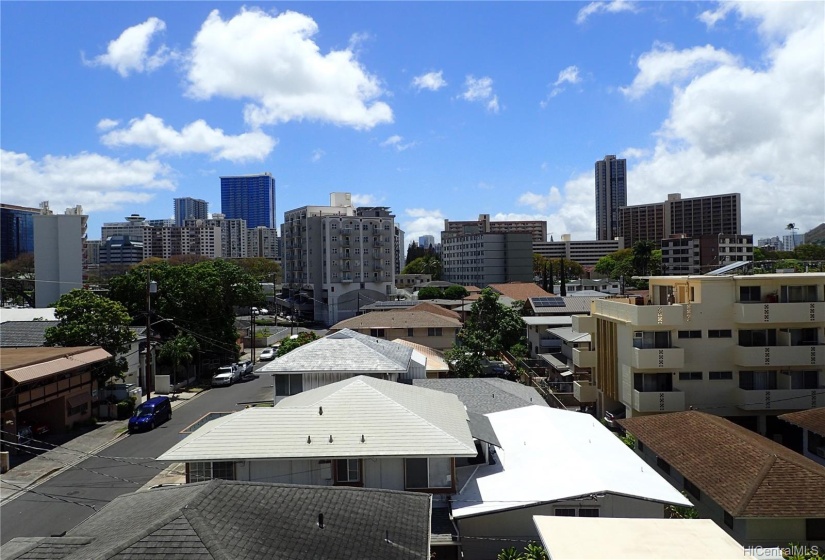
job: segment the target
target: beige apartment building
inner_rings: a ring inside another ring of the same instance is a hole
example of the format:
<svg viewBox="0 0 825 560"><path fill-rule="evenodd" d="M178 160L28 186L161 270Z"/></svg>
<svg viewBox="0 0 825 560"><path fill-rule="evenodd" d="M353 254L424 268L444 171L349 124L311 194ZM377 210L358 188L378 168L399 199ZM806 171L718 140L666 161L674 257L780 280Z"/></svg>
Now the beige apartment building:
<svg viewBox="0 0 825 560"><path fill-rule="evenodd" d="M825 273L808 274L778 274L739 276L675 276L650 278L650 298L604 298L591 302L591 316L573 316L573 330L592 334L592 350L574 352L573 363L581 367L592 366L600 411L624 409L628 417L693 409L718 415L774 438L783 430L776 416L785 412L825 406Z"/></svg>

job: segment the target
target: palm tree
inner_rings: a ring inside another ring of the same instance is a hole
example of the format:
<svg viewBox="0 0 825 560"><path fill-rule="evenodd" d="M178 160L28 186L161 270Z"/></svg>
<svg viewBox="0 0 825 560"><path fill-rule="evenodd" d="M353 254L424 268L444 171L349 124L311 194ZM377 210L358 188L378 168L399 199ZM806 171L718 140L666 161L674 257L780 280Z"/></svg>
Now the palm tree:
<svg viewBox="0 0 825 560"><path fill-rule="evenodd" d="M186 334L179 335L160 346L159 353L160 360L172 366L172 385L175 386L177 371L181 365L189 365L194 359L194 353L200 348L197 342L191 335Z"/></svg>
<svg viewBox="0 0 825 560"><path fill-rule="evenodd" d="M643 276L649 275L648 274L651 262L653 256L653 252L656 248L653 242L645 240L636 242L633 248L633 264L636 274Z"/></svg>

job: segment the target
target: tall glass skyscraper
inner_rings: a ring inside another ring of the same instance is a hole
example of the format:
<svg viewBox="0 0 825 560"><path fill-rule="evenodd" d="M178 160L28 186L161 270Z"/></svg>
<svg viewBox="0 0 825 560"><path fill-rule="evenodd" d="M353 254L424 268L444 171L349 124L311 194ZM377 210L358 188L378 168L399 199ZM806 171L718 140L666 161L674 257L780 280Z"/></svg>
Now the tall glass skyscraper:
<svg viewBox="0 0 825 560"><path fill-rule="evenodd" d="M619 208L627 205L626 159L617 159L615 155L607 155L603 160L595 162L595 189L597 240L611 240L619 235Z"/></svg>
<svg viewBox="0 0 825 560"><path fill-rule="evenodd" d="M220 177L221 185L221 210L227 219L246 219L247 228L253 229L260 226L271 228L276 228L275 213L275 181L270 172L256 175L232 176Z"/></svg>
<svg viewBox="0 0 825 560"><path fill-rule="evenodd" d="M40 209L16 206L7 204L0 204L0 262L14 259L25 253L33 253L34 249L34 216L40 214Z"/></svg>
<svg viewBox="0 0 825 560"><path fill-rule="evenodd" d="M202 200L189 197L183 198L174 198L174 225L181 227L187 219L208 219L208 202Z"/></svg>

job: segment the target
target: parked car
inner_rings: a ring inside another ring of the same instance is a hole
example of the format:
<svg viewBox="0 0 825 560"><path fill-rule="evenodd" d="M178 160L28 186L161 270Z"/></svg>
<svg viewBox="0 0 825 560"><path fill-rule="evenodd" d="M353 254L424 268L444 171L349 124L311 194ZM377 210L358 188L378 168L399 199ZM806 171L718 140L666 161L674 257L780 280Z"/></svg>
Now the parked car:
<svg viewBox="0 0 825 560"><path fill-rule="evenodd" d="M135 408L133 415L129 418L128 429L130 433L143 430L152 430L158 425L172 418L171 400L163 395L149 399Z"/></svg>
<svg viewBox="0 0 825 560"><path fill-rule="evenodd" d="M612 430L616 430L623 431L622 427L618 423L617 421L626 417L626 408L622 408L612 411L606 411L604 417L604 421L608 428Z"/></svg>
<svg viewBox="0 0 825 560"><path fill-rule="evenodd" d="M276 352L274 348L265 348L258 356L259 360L264 361L269 361L275 358Z"/></svg>
<svg viewBox="0 0 825 560"><path fill-rule="evenodd" d="M237 363L241 378L245 376L253 374L253 363L249 360L248 360Z"/></svg>
<svg viewBox="0 0 825 560"><path fill-rule="evenodd" d="M240 374L238 369L235 364L219 367L216 373L213 377L211 383L212 387L227 385L231 385L236 381L240 379Z"/></svg>

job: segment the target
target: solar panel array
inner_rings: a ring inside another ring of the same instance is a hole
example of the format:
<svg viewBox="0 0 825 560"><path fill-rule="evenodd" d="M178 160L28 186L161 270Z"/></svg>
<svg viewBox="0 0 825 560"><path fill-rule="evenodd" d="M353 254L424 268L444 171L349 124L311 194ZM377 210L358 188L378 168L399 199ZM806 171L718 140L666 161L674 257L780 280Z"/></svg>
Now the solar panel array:
<svg viewBox="0 0 825 560"><path fill-rule="evenodd" d="M532 305L537 308L544 307L565 307L565 303L563 298L559 296L553 297L537 297L531 298Z"/></svg>
<svg viewBox="0 0 825 560"><path fill-rule="evenodd" d="M705 274L709 276L714 276L726 274L733 271L751 264L753 264L749 261L739 261L721 267Z"/></svg>

